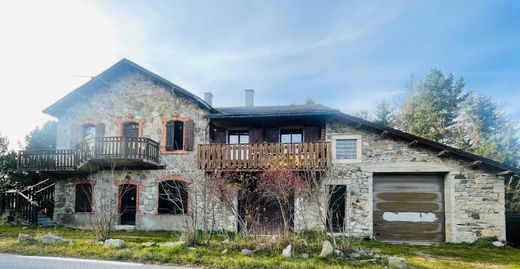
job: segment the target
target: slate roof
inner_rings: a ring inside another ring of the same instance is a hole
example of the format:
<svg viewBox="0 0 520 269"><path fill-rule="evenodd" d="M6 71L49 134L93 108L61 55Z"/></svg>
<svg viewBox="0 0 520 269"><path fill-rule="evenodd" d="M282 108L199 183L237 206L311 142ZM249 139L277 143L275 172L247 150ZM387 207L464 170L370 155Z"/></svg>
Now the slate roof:
<svg viewBox="0 0 520 269"><path fill-rule="evenodd" d="M218 112L209 116L211 118L229 118L252 117L281 116L294 116L317 115L332 115L340 112L340 111L321 104L305 104L301 105L295 105L273 106L234 107L228 107L214 108Z"/></svg>
<svg viewBox="0 0 520 269"><path fill-rule="evenodd" d="M471 162L477 167L481 166L498 170L504 172L504 175L511 174L515 174L517 177L520 173L520 169L491 159L487 158L434 141L405 132L360 118L355 116L340 112L341 113L336 114L336 119L349 122L357 128L365 128L379 133L383 137L392 137L409 142L411 145L415 143L415 146L428 148L442 154L444 156L451 156Z"/></svg>
<svg viewBox="0 0 520 269"><path fill-rule="evenodd" d="M324 105L318 104L289 105L279 106L228 107L214 108L197 96L177 85L146 69L127 59L123 59L118 62L100 74L76 89L47 108L43 112L53 116L58 116L65 112L67 108L79 101L84 100L91 94L107 85L110 81L115 79L126 72L131 71L137 72L149 78L155 83L161 85L179 95L192 100L200 107L209 111L208 117L213 119L266 117L295 116L317 116L321 115L349 122L359 128L365 128L377 132L384 136L394 137L403 140L407 141L418 146L424 147L441 152L445 155L460 158L481 165L507 173L520 174L520 169L480 156L461 150L408 133L365 120L342 112Z"/></svg>
<svg viewBox="0 0 520 269"><path fill-rule="evenodd" d="M124 58L84 84L74 90L47 108L42 111L45 113L57 117L65 112L66 109L79 101L84 100L91 94L107 85L111 80L115 79L126 72L133 71L149 78L155 83L173 91L176 94L192 100L200 107L208 110L211 112L216 112L213 108L197 96L179 86L156 74L150 71L127 59Z"/></svg>

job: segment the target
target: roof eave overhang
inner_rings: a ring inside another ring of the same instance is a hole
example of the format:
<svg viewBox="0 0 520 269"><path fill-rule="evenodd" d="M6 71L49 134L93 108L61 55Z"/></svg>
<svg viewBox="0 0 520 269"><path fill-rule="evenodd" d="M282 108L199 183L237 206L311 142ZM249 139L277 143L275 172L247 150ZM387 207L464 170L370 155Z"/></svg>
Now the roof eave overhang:
<svg viewBox="0 0 520 269"><path fill-rule="evenodd" d="M179 86L148 70L126 59L122 59L95 77L80 86L59 100L42 111L44 113L54 117L58 117L64 113L67 108L64 108L67 102L76 101L73 99L81 99L85 100L88 98L81 92L100 85L107 84L104 78L111 72L117 72L124 71L124 69L133 70L145 75L154 81L175 92L175 93L193 100L197 103L198 106L209 111L209 112L216 113L217 111L212 107L200 98Z"/></svg>
<svg viewBox="0 0 520 269"><path fill-rule="evenodd" d="M393 136L409 142L415 141L416 146L421 146L440 151L455 157L461 158L467 161L479 162L483 165L501 172L510 172L509 174L505 173L503 175L513 175L520 176L520 169L480 156L440 143L405 132L398 130L365 120L361 118L343 113L338 113L336 117L355 123L360 128L364 127L378 131L388 136Z"/></svg>
<svg viewBox="0 0 520 269"><path fill-rule="evenodd" d="M211 114L207 116L208 118L213 119L234 119L255 118L261 118L270 117L268 118L277 117L286 117L309 116L334 116L338 114L340 112L311 112L307 113L272 113L250 114Z"/></svg>

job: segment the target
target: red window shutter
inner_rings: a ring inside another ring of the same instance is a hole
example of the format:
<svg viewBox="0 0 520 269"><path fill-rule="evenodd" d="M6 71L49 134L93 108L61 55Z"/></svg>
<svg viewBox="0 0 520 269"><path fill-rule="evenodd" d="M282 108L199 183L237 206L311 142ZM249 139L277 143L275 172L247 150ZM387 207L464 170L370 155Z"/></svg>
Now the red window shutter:
<svg viewBox="0 0 520 269"><path fill-rule="evenodd" d="M184 141L183 146L184 150L191 151L194 149L194 124L193 120L190 119L190 120L184 122L184 132L183 137L184 135Z"/></svg>

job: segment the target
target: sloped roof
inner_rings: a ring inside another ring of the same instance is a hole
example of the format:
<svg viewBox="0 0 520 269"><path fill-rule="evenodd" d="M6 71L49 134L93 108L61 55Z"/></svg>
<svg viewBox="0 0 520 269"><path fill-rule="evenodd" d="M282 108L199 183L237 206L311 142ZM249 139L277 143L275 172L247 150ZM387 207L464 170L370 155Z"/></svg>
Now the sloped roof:
<svg viewBox="0 0 520 269"><path fill-rule="evenodd" d="M124 58L109 68L74 90L50 106L43 110L43 112L56 117L64 113L67 108L79 101L87 99L92 93L107 85L111 81L128 72L137 72L149 78L154 82L172 91L176 94L185 97L194 101L198 106L211 112L214 112L214 109L200 98L179 86L152 72L125 58Z"/></svg>
<svg viewBox="0 0 520 269"><path fill-rule="evenodd" d="M319 104L304 104L302 105L295 105L273 106L232 107L228 107L214 108L218 112L209 116L211 118L230 118L253 117L264 117L268 116L272 117L279 116L293 116L316 115L331 115L339 112L339 110L331 108L327 106Z"/></svg>
<svg viewBox="0 0 520 269"><path fill-rule="evenodd" d="M366 128L379 133L385 136L390 136L407 141L414 145L428 148L444 154L462 159L506 173L520 174L520 169L480 156L461 150L408 133L365 120L339 111L321 104L311 104L276 106L228 107L214 108L197 96L169 81L127 59L123 59L76 89L47 108L43 112L53 116L58 116L65 112L67 108L79 101L87 99L89 95L109 84L109 82L130 71L137 72L149 78L155 83L161 85L179 95L192 100L200 107L209 111L208 117L214 119L292 116L323 116L332 117L349 122L359 128Z"/></svg>
<svg viewBox="0 0 520 269"><path fill-rule="evenodd" d="M510 173L518 175L520 174L520 169L509 165L465 151L440 143L405 132L389 127L385 126L354 116L342 112L335 114L337 119L349 122L356 126L358 128L366 128L378 132L383 136L394 137L408 142L417 146L421 146L439 152L443 155L456 157L468 161L472 162L477 166L482 166L494 169L506 173Z"/></svg>

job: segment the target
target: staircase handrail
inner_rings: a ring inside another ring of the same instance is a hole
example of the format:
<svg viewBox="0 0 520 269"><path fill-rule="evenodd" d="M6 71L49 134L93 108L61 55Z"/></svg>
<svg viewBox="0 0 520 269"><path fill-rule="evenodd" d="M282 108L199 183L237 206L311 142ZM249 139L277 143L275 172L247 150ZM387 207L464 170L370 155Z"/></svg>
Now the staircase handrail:
<svg viewBox="0 0 520 269"><path fill-rule="evenodd" d="M35 192L34 194L37 194L51 187L55 186L55 183L53 183Z"/></svg>
<svg viewBox="0 0 520 269"><path fill-rule="evenodd" d="M36 202L32 200L27 196L21 192L19 191L14 191L19 195L35 206L39 207L39 204Z"/></svg>
<svg viewBox="0 0 520 269"><path fill-rule="evenodd" d="M20 192L25 192L40 185L45 183L51 180L51 178L48 178L35 184L27 187Z"/></svg>

